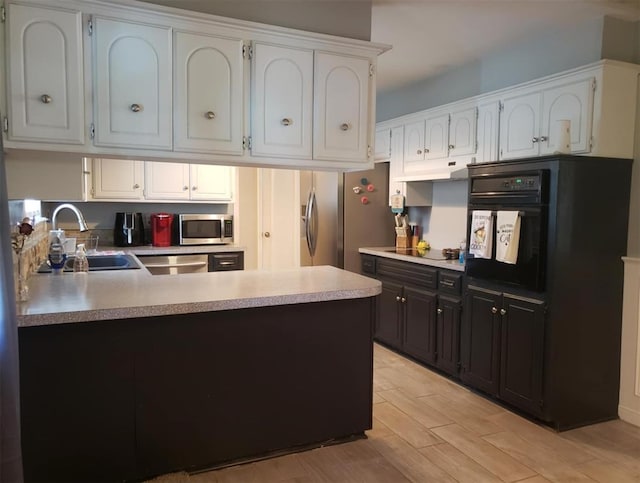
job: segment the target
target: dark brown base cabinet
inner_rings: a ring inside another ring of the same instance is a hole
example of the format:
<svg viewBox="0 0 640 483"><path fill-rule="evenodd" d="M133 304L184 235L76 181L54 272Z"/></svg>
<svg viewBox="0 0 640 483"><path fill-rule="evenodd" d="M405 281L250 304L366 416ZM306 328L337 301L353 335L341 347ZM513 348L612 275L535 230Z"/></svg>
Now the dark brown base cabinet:
<svg viewBox="0 0 640 483"><path fill-rule="evenodd" d="M475 286L469 286L466 291L466 315L463 321L461 340L461 381L499 398L535 416L541 416L543 407L543 370L545 313L546 309L544 301L524 298Z"/></svg>
<svg viewBox="0 0 640 483"><path fill-rule="evenodd" d="M378 301L374 336L376 340L388 345L421 362L435 366L452 375L457 375L459 366L459 333L461 310L461 302L459 296L442 294L461 293L461 274L453 273L447 276L445 271L422 265L387 259L370 257L363 254L363 272L377 277L382 283L382 292Z"/></svg>
<svg viewBox="0 0 640 483"><path fill-rule="evenodd" d="M373 327L374 298L359 299L146 318L19 328L22 438L25 481L47 482L140 480L168 472L210 467L237 460L358 435L372 427Z"/></svg>

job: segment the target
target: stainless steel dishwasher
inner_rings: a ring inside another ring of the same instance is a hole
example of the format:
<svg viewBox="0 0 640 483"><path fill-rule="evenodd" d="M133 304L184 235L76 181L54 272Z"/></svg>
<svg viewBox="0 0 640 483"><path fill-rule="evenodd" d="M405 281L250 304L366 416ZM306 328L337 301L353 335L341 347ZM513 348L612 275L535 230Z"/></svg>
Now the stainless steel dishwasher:
<svg viewBox="0 0 640 483"><path fill-rule="evenodd" d="M208 254L191 254L189 255L173 255L151 256L138 256L139 259L150 272L155 275L180 274L189 273L208 272L209 257Z"/></svg>

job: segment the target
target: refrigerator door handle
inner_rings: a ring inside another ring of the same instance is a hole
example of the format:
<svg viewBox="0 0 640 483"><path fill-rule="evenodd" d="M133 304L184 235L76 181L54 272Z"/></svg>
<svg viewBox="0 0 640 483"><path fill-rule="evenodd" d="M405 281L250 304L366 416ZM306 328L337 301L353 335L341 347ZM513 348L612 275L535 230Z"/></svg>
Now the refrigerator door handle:
<svg viewBox="0 0 640 483"><path fill-rule="evenodd" d="M307 200L305 211L304 221L305 227L305 236L308 249L310 255L312 255L312 250L311 237L312 239L311 227L312 191L310 190Z"/></svg>
<svg viewBox="0 0 640 483"><path fill-rule="evenodd" d="M312 189L308 206L309 206L309 214L310 216L307 220L308 233L311 235L307 238L310 254L312 258L315 254L317 243L318 217L318 211L316 197L314 188Z"/></svg>

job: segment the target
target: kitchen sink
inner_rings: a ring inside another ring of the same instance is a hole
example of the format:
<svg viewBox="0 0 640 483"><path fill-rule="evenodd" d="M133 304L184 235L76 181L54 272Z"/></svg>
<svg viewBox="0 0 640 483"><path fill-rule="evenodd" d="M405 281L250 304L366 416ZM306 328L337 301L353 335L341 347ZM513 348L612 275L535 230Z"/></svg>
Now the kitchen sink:
<svg viewBox="0 0 640 483"><path fill-rule="evenodd" d="M115 254L113 255L87 255L87 259L89 263L89 271L121 270L130 269L140 269L140 266L134 256L125 254ZM69 256L66 260L63 269L64 272L73 272L73 265L75 256ZM37 270L38 273L51 273L52 269L46 261Z"/></svg>

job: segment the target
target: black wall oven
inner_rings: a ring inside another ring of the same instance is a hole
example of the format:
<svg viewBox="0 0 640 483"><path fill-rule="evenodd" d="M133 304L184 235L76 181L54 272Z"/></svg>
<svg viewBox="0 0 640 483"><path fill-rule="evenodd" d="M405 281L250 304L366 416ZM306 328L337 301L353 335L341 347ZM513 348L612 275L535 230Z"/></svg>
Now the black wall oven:
<svg viewBox="0 0 640 483"><path fill-rule="evenodd" d="M491 258L475 258L467 253L466 274L470 277L539 292L545 289L548 222L549 169L501 174L477 175L470 178L469 193L467 235L470 233L473 210L489 210L493 218L493 238ZM496 225L497 212L501 210L518 211L520 215L520 237L516 264L503 263L496 260Z"/></svg>

